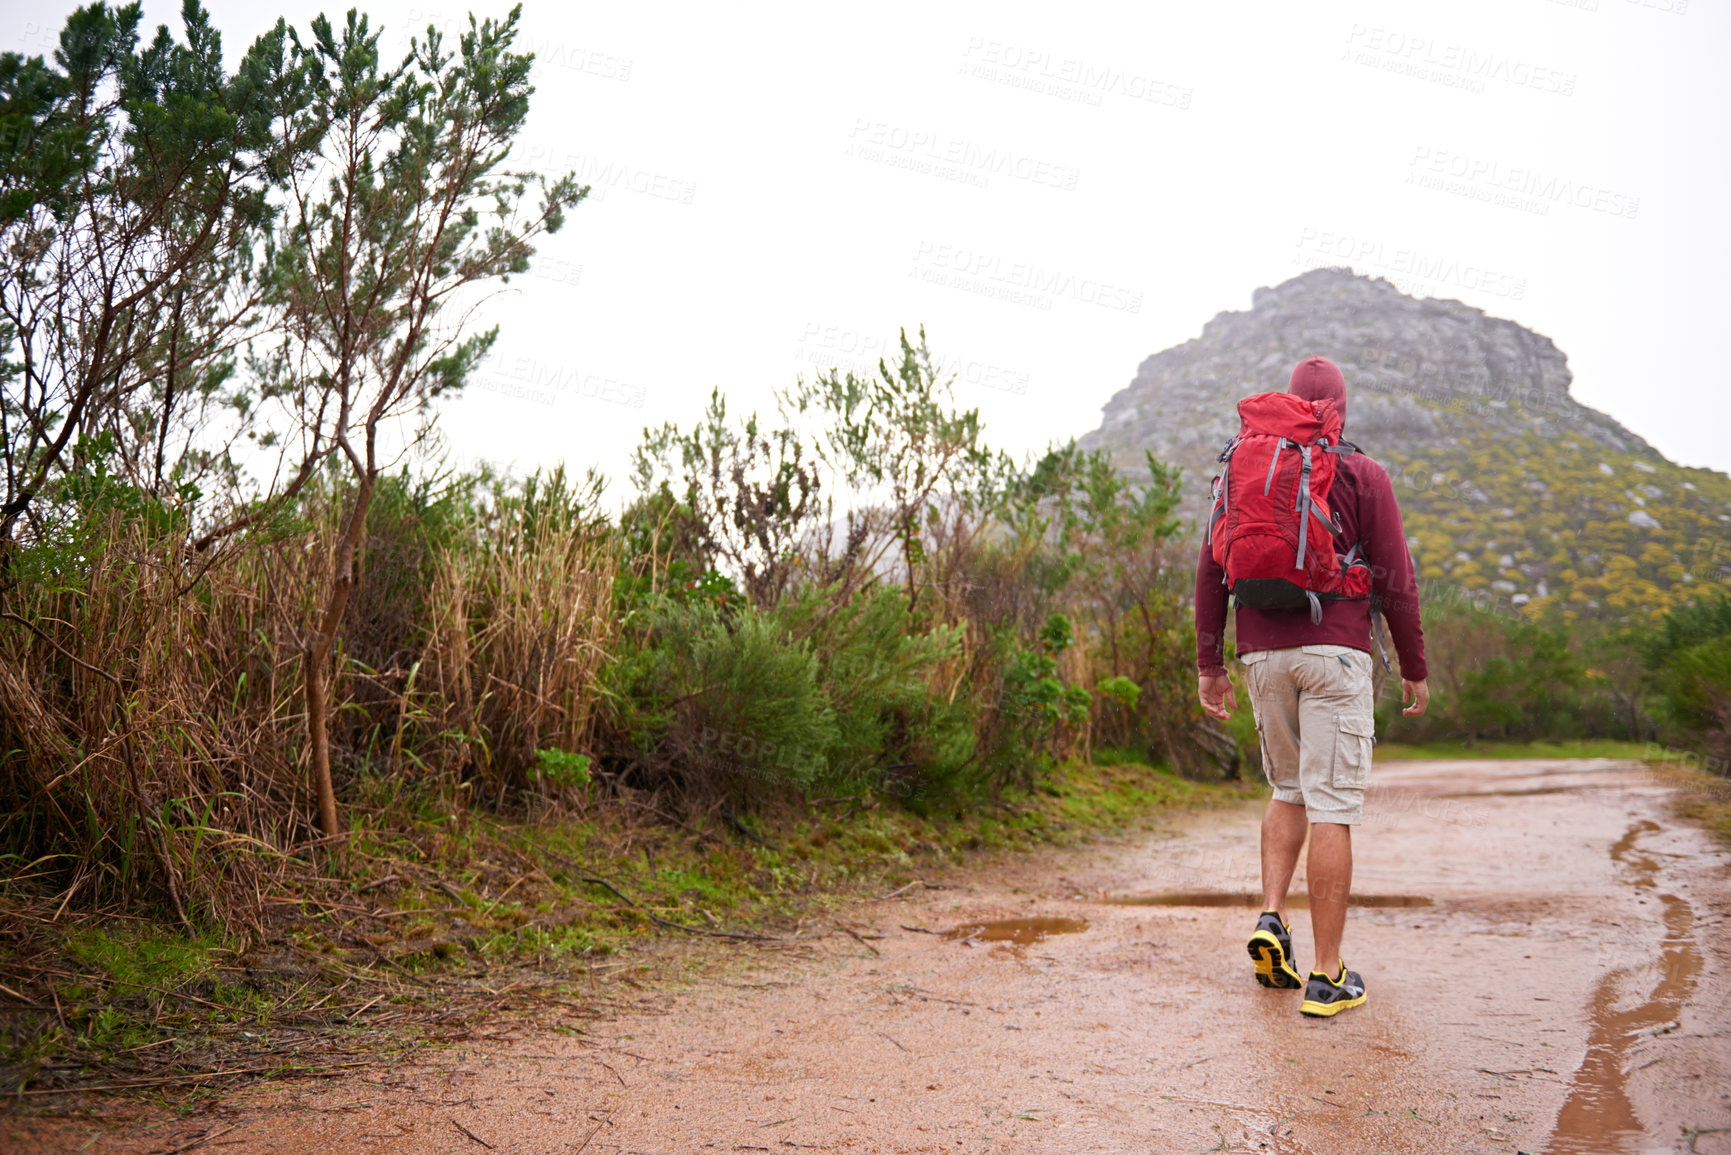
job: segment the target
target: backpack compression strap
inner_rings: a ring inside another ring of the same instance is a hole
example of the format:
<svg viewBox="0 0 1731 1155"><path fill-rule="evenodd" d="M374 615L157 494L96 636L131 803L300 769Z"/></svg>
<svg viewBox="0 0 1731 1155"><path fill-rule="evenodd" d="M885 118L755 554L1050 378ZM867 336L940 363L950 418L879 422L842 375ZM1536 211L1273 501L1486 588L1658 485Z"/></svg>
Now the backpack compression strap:
<svg viewBox="0 0 1731 1155"><path fill-rule="evenodd" d="M1219 499L1205 529L1205 543L1211 544L1213 527L1220 521L1224 520L1229 512L1229 473L1231 457L1242 440L1242 436L1234 436L1217 457L1217 461L1224 463L1219 479Z"/></svg>
<svg viewBox="0 0 1731 1155"><path fill-rule="evenodd" d="M1309 480L1312 469L1311 451L1308 445L1299 447L1302 457L1302 468L1294 508L1298 515L1298 542L1295 568L1302 571L1305 567L1305 561L1308 532L1308 522L1306 516L1310 495Z"/></svg>
<svg viewBox="0 0 1731 1155"><path fill-rule="evenodd" d="M1381 612L1381 600L1373 591L1369 598L1369 609L1372 631L1385 670L1392 671L1384 639L1384 630ZM1365 560L1362 556L1363 542L1354 544L1343 560L1343 571L1355 564L1365 564Z"/></svg>
<svg viewBox="0 0 1731 1155"><path fill-rule="evenodd" d="M1384 642L1384 631L1381 611L1380 598L1373 592L1370 597L1370 608L1371 622L1375 639L1385 671L1393 672Z"/></svg>

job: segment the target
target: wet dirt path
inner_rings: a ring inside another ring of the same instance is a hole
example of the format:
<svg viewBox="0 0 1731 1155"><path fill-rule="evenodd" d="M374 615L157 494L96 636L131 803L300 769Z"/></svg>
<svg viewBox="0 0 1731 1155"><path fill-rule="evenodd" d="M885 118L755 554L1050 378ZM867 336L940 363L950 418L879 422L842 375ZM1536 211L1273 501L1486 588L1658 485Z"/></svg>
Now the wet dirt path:
<svg viewBox="0 0 1731 1155"><path fill-rule="evenodd" d="M808 958L749 948L726 976L668 996L659 1009L600 1022L586 1037L548 1035L315 1086L258 1088L148 1135L61 1131L70 1149L169 1150L203 1135L226 1152L657 1152L847 1150L866 1152L1362 1152L1731 1153L1731 858L1702 833L1666 818L1666 794L1639 766L1601 761L1382 763L1355 843L1356 889L1369 900L1349 914L1345 957L1368 981L1369 1003L1329 1021L1303 1020L1297 994L1257 987L1243 945L1255 920L1257 810L1249 807L1175 819L1169 831L1093 847L1017 857L993 872L848 909L845 932L826 922ZM1310 965L1307 915L1293 912L1299 966Z"/></svg>

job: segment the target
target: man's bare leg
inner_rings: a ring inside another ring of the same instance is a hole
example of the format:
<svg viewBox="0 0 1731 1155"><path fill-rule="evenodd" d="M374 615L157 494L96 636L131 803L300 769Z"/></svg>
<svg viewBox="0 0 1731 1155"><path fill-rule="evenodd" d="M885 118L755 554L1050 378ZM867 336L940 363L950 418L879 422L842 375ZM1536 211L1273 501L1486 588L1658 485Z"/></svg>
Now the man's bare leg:
<svg viewBox="0 0 1731 1155"><path fill-rule="evenodd" d="M1263 910L1277 910L1283 923L1287 923L1287 894L1308 829L1305 808L1301 805L1271 800L1265 812L1261 833L1261 857L1264 894Z"/></svg>
<svg viewBox="0 0 1731 1155"><path fill-rule="evenodd" d="M1307 870L1310 907L1316 952L1312 969L1334 978L1340 967L1340 952L1352 875L1351 826L1337 823L1318 823L1311 826Z"/></svg>

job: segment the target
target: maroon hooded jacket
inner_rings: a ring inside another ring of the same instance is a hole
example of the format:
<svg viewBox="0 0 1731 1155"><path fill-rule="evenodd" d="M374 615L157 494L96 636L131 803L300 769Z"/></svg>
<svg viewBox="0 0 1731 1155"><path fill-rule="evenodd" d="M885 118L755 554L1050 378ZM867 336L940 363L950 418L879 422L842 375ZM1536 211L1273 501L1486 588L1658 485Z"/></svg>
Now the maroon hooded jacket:
<svg viewBox="0 0 1731 1155"><path fill-rule="evenodd" d="M1391 482L1386 470L1361 452L1340 458L1328 501L1342 525L1341 552L1361 542L1371 570L1372 583L1399 659L1401 677L1417 682L1427 676L1416 578ZM1366 600L1324 600L1321 624L1312 624L1308 613L1237 608L1237 651L1240 655L1256 650L1288 648L1308 644L1334 644L1372 652L1370 602ZM1195 620L1199 672L1203 675L1225 674L1223 652L1228 595L1224 573L1206 543L1201 548L1195 587ZM1341 370L1323 357L1310 357L1294 368L1288 392L1308 400L1332 399L1344 415L1347 401Z"/></svg>

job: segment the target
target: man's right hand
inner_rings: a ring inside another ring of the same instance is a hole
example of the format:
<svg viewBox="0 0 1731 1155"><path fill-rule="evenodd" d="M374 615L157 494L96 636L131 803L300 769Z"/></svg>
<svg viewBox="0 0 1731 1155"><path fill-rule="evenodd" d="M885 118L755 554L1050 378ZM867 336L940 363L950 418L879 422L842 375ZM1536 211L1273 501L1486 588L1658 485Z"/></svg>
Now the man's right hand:
<svg viewBox="0 0 1731 1155"><path fill-rule="evenodd" d="M1238 708L1229 675L1220 675L1199 675L1199 699L1204 710L1212 716L1222 720L1229 720L1231 710Z"/></svg>
<svg viewBox="0 0 1731 1155"><path fill-rule="evenodd" d="M1424 714L1428 706L1429 696L1427 681L1423 679L1415 681L1402 679L1403 700L1406 704L1402 712L1405 716L1416 716Z"/></svg>

